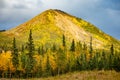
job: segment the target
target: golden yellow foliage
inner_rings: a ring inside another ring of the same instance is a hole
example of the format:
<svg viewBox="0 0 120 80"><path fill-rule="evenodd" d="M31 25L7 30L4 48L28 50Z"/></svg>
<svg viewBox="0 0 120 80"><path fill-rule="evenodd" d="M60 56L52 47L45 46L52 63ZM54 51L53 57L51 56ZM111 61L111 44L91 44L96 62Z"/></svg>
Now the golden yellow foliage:
<svg viewBox="0 0 120 80"><path fill-rule="evenodd" d="M57 68L56 57L55 59L54 55L50 55L49 58L50 64L53 70L55 70Z"/></svg>
<svg viewBox="0 0 120 80"><path fill-rule="evenodd" d="M14 71L14 67L13 67L11 59L12 57L11 56L11 52L9 51L5 52L7 53L4 52L0 54L0 70L6 71L7 69L8 71L8 67L11 71Z"/></svg>
<svg viewBox="0 0 120 80"><path fill-rule="evenodd" d="M47 56L44 55L41 63L42 63L42 71L44 71L46 67Z"/></svg>

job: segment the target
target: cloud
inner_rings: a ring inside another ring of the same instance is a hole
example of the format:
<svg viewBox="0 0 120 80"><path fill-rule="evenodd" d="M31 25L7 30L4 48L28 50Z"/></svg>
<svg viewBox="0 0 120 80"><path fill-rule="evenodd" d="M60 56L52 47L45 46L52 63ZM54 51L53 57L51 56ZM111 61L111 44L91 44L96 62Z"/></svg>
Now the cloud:
<svg viewBox="0 0 120 80"><path fill-rule="evenodd" d="M1 4L0 8L23 8L21 9L28 8L34 8L38 6L40 2L40 0L0 0L0 6Z"/></svg>
<svg viewBox="0 0 120 80"><path fill-rule="evenodd" d="M43 11L49 9L60 9L71 14L84 19L92 23L97 26L101 29L115 37L119 34L120 26L119 27L120 19L120 0L0 0L0 26L4 26L8 27L7 29L11 28L13 25L13 27L26 21L30 19L38 14ZM4 27L0 27L1 30ZM114 32L116 33L111 33ZM117 37L118 39L118 36ZM120 40L120 37L119 38Z"/></svg>
<svg viewBox="0 0 120 80"><path fill-rule="evenodd" d="M37 8L42 5L40 0L0 0L0 16L1 14L0 19L0 24L8 24L8 23L12 25L12 22L14 25L15 21L17 23L21 23L28 20L29 19L36 15L37 15Z"/></svg>

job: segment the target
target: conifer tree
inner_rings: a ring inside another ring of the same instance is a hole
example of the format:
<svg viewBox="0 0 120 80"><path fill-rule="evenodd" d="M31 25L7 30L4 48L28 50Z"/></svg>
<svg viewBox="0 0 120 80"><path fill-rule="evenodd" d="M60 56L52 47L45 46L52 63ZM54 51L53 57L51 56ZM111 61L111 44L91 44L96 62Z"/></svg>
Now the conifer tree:
<svg viewBox="0 0 120 80"><path fill-rule="evenodd" d="M32 35L32 30L30 30L28 41L28 46L29 56L31 59L34 54L34 45Z"/></svg>
<svg viewBox="0 0 120 80"><path fill-rule="evenodd" d="M93 51L92 42L92 37L90 37L90 59L92 56Z"/></svg>
<svg viewBox="0 0 120 80"><path fill-rule="evenodd" d="M27 73L28 71L31 72L34 66L35 61L33 57L34 53L34 45L32 35L32 30L30 30L28 41L28 58L29 56L28 61L29 64L28 65Z"/></svg>
<svg viewBox="0 0 120 80"><path fill-rule="evenodd" d="M15 68L17 69L18 66L19 64L18 54L19 56L18 51L16 44L16 39L14 37L13 41L13 45L12 58L12 62Z"/></svg>
<svg viewBox="0 0 120 80"><path fill-rule="evenodd" d="M66 46L65 35L63 35L63 47L65 47Z"/></svg>
<svg viewBox="0 0 120 80"><path fill-rule="evenodd" d="M57 49L56 50L56 46L57 45L53 44L52 50L54 53Z"/></svg>
<svg viewBox="0 0 120 80"><path fill-rule="evenodd" d="M43 44L41 47L41 54L43 55L45 52Z"/></svg>
<svg viewBox="0 0 120 80"><path fill-rule="evenodd" d="M24 52L24 45L22 45L21 51Z"/></svg>
<svg viewBox="0 0 120 80"><path fill-rule="evenodd" d="M114 54L114 47L112 43L110 50L112 55Z"/></svg>
<svg viewBox="0 0 120 80"><path fill-rule="evenodd" d="M75 52L75 42L73 38L71 46L70 51Z"/></svg>

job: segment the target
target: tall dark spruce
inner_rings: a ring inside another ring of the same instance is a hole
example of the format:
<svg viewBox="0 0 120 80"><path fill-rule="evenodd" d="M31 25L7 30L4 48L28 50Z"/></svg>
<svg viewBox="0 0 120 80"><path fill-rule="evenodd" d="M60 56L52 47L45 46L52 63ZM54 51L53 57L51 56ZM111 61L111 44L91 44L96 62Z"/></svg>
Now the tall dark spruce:
<svg viewBox="0 0 120 80"><path fill-rule="evenodd" d="M65 35L63 35L63 47L67 46L66 45L65 39Z"/></svg>
<svg viewBox="0 0 120 80"><path fill-rule="evenodd" d="M18 69L16 68L20 65L19 64L18 54L19 56L18 51L16 44L16 39L14 37L13 42L13 47L12 51L13 49L12 54L12 62L15 68Z"/></svg>
<svg viewBox="0 0 120 80"><path fill-rule="evenodd" d="M34 44L32 36L32 30L30 30L28 41L28 47L29 53L29 57L32 58L34 54Z"/></svg>
<svg viewBox="0 0 120 80"><path fill-rule="evenodd" d="M114 54L114 47L112 43L110 50L112 55Z"/></svg>
<svg viewBox="0 0 120 80"><path fill-rule="evenodd" d="M35 47L34 49L34 44L32 36L32 30L30 30L28 41L28 60L27 73L29 71L30 73L33 69L35 61L33 55L34 57L34 53Z"/></svg>
<svg viewBox="0 0 120 80"><path fill-rule="evenodd" d="M71 45L70 51L75 52L75 42L73 38Z"/></svg>

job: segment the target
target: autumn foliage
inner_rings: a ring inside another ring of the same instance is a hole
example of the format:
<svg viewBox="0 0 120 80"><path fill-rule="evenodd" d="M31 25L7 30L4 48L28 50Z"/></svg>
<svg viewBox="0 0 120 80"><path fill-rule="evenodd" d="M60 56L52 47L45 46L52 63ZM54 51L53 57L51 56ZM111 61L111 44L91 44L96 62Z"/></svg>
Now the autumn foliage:
<svg viewBox="0 0 120 80"><path fill-rule="evenodd" d="M42 77L53 76L63 74L69 72L87 70L113 70L120 71L120 53L119 51L115 51L113 43L112 45L108 47L110 49L108 50L103 50L97 49L92 48L92 40L91 38L90 45L91 46L86 45L85 43L83 44L80 42L75 42L74 39L71 43L71 46L68 47L66 43L65 37L63 34L63 39L60 40L64 43L61 43L61 46L57 46L56 44L51 44L51 47L47 48L46 46L42 45L38 47L37 48L34 44L34 40L32 37L32 31L30 31L29 40L28 38L28 43L20 48L18 48L16 43L15 42L12 48L11 47L12 50L4 52L4 50L1 51L0 56L0 77L4 77L8 78L13 77L21 78L38 77ZM14 48L18 50L19 51L15 53L16 57L14 54ZM16 59L16 58L17 55L17 63L15 59ZM16 66L17 64L17 68ZM17 42L17 39L16 40Z"/></svg>

